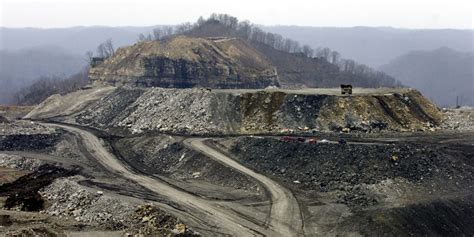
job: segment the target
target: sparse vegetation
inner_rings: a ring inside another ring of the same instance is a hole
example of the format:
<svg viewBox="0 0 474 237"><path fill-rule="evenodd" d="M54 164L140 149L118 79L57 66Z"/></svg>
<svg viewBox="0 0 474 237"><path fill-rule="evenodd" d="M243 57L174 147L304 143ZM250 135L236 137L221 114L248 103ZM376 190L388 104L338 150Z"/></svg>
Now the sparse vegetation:
<svg viewBox="0 0 474 237"><path fill-rule="evenodd" d="M177 35L184 35L194 37L233 37L246 40L259 48L266 46L289 54L277 54L273 53L272 56L278 55L279 59L274 59L270 56L271 61L285 61L285 63L280 65L276 64L277 68L288 64L292 65L303 62L304 70L309 71L313 70L316 75L312 74L311 79L302 79L307 86L334 86L344 81L362 82L360 86L368 87L391 86L401 86L402 84L383 72L375 70L366 65L357 63L354 60L341 58L341 54L338 52L325 47L314 49L307 45L302 45L297 41L287 38L275 33L267 32L247 21L240 21L235 17L225 14L219 14L213 13L209 18L205 19L201 17L194 23L184 23L178 26L174 29L168 26L154 29L148 36L141 34L139 36L139 41L162 40ZM325 63L333 64L339 75L332 79L334 83L318 81L316 82L310 82L316 78L333 77L333 75L324 75L332 72L311 69L307 67L320 67ZM292 78L291 84L296 81Z"/></svg>
<svg viewBox="0 0 474 237"><path fill-rule="evenodd" d="M22 89L15 94L15 104L22 105L34 105L39 103L50 96L54 94L63 94L74 91L79 89L88 83L88 73L86 69L82 71L65 79L56 76L50 77L42 77L37 80L31 85Z"/></svg>

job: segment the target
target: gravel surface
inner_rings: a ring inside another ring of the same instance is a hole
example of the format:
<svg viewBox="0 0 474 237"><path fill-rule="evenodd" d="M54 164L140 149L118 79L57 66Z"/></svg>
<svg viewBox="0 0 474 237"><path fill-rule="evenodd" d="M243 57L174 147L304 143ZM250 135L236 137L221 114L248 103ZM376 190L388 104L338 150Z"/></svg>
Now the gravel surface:
<svg viewBox="0 0 474 237"><path fill-rule="evenodd" d="M15 121L8 123L1 123L0 121L0 136L13 135L29 135L46 134L50 134L58 132L55 128L47 127L32 121L19 120L15 120Z"/></svg>
<svg viewBox="0 0 474 237"><path fill-rule="evenodd" d="M441 126L441 127L445 129L456 130L474 130L474 108L472 107L462 107L458 109L443 109L444 121Z"/></svg>
<svg viewBox="0 0 474 237"><path fill-rule="evenodd" d="M0 153L0 167L12 168L14 169L27 170L31 171L35 170L44 163L37 159L31 159L16 155L4 154Z"/></svg>
<svg viewBox="0 0 474 237"><path fill-rule="evenodd" d="M103 194L102 190L94 192L86 189L75 182L79 177L56 179L51 185L44 188L40 191L41 196L45 199L48 204L45 212L54 216L60 216L69 217L79 222L91 225L105 226L114 229L122 229L131 222L131 216L135 208L132 204L120 201Z"/></svg>
<svg viewBox="0 0 474 237"><path fill-rule="evenodd" d="M310 191L312 190L320 192L343 191L339 201L350 205L360 205L364 206L376 204L376 197L370 195L370 185L375 185L388 180L401 179L411 184L428 186L432 190L451 190L450 184L466 184L465 188L472 186L474 169L470 160L461 153L450 155L435 147L413 144L389 145L361 145L351 144L347 145L331 144L312 144L293 142L285 142L270 138L239 138L230 151L244 164L268 175L278 178L294 188Z"/></svg>

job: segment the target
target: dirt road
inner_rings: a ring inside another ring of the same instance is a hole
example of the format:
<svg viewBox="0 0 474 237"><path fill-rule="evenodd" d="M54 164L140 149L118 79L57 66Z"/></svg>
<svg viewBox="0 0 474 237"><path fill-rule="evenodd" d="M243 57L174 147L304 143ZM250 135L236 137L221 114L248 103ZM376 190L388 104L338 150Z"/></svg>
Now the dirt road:
<svg viewBox="0 0 474 237"><path fill-rule="evenodd" d="M272 218L270 228L266 228L238 215L233 211L223 207L216 203L198 197L171 186L157 179L136 173L127 167L105 148L100 140L94 134L76 127L69 126L61 124L45 124L44 125L61 128L78 136L89 153L101 163L104 167L113 172L136 182L142 186L179 205L180 209L189 210L191 215L200 219L210 228L217 233L236 236L296 236L297 234L290 226L294 226L301 227L301 218L299 218L299 209L294 197L280 186L269 179L259 174L253 173L252 177L256 177L267 186L272 194L272 200L275 206L272 210ZM248 173L254 172L240 165L229 162L230 158L220 157L221 160L226 160L232 167L237 168L243 172ZM219 155L204 147L204 152L219 156ZM198 146L201 144L197 141Z"/></svg>
<svg viewBox="0 0 474 237"><path fill-rule="evenodd" d="M270 226L279 233L285 236L291 236L300 231L303 227L301 215L298 202L291 192L276 182L267 177L252 170L242 165L234 160L212 148L202 142L206 139L200 138L191 138L184 141L185 144L194 149L201 152L211 158L255 179L264 185L270 194L272 203L270 219Z"/></svg>

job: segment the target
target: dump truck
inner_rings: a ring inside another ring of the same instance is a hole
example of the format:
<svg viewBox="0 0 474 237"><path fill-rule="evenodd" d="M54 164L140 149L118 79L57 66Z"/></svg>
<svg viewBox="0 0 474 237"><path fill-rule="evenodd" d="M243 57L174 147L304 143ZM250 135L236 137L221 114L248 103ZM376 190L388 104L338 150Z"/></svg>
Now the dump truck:
<svg viewBox="0 0 474 237"><path fill-rule="evenodd" d="M352 85L348 85L342 84L340 86L341 90L341 94L352 94Z"/></svg>

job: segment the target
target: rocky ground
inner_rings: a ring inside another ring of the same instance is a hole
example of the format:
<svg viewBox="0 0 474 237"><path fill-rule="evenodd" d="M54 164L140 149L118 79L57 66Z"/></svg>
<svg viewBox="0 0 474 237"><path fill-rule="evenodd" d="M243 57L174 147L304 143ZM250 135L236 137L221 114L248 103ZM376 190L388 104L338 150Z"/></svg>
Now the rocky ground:
<svg viewBox="0 0 474 237"><path fill-rule="evenodd" d="M191 134L212 134L214 140L212 144L244 165L276 181L293 192L300 207L306 233L318 232L333 235L473 235L473 176L472 115L472 108L439 111L415 92L382 93L366 97L345 97L309 92L290 94L276 90L269 92L191 90L108 88L94 93L94 97L85 103L69 100L67 95L39 107L32 115L50 116L57 120L85 125L100 137L103 146L136 172L155 178L191 195L216 202L256 222L264 219L271 207L267 191L259 182L194 150L185 142ZM0 202L3 208L0 212L0 234L40 234L60 236L73 233L154 234L191 235L196 233L179 217L182 213L168 211L172 202L103 167L73 134L33 121L6 119L0 122ZM241 134L275 130L277 134L309 135L332 139L345 138L349 144L286 141L280 136L256 137ZM79 91L76 98L87 98L88 91ZM215 137L227 133L240 135L235 137ZM372 106L380 106L378 111L371 110ZM62 107L70 108L65 114Z"/></svg>
<svg viewBox="0 0 474 237"><path fill-rule="evenodd" d="M213 161L201 154L185 146L182 142L183 138L164 135L161 136L143 137L121 139L114 143L114 147L129 164L144 172L169 178L178 182L186 182L199 186L204 182L214 185L216 193L220 193L215 198L233 199L240 199L244 198L254 200L262 200L263 190L259 184L248 177L217 162ZM192 189L189 191L200 193L198 189ZM206 190L209 197L211 190Z"/></svg>
<svg viewBox="0 0 474 237"><path fill-rule="evenodd" d="M451 144L447 145L430 145L414 142L370 144L350 143L345 145L326 143L311 144L294 141L283 141L273 138L237 138L230 140L218 140L217 146L228 151L243 164L278 180L299 194L299 198L307 202L307 218L311 219L316 218L316 222L320 221L334 233L353 231L373 236L404 234L423 235L456 233L460 234L473 233L472 225L473 221L474 206L471 200L473 196L474 150L472 145ZM341 217L334 223L330 223L331 215L327 214L329 218L325 223L317 218L324 206L335 207L331 212ZM437 227L441 222L443 227Z"/></svg>
<svg viewBox="0 0 474 237"><path fill-rule="evenodd" d="M474 130L474 108L472 107L460 107L462 108L452 109L444 109L442 110L444 115L444 121L441 127L445 129L458 130Z"/></svg>
<svg viewBox="0 0 474 237"><path fill-rule="evenodd" d="M341 96L333 90L326 89L302 91L269 89L265 90L213 90L207 89L119 88L113 89L109 88L104 92L98 92L98 88L74 93L57 98L51 98L45 101L29 114L27 118L35 119L48 118L56 120L77 123L84 126L88 126L114 133L129 134L164 133L196 135L263 134L281 134L348 131L362 133L393 132L434 131L442 121L442 114L437 107L415 90L407 89L387 89L372 93L357 88L352 96ZM94 99L86 99L82 105L78 98L87 98L88 92ZM68 112L63 112L67 108Z"/></svg>
<svg viewBox="0 0 474 237"><path fill-rule="evenodd" d="M97 164L91 161L80 152L80 145L67 133L28 121L14 121L8 124L1 124L5 131L0 138L0 208L0 235L13 236L34 236L38 235L53 236L62 236L80 233L110 234L122 236L126 233L131 234L160 235L193 235L192 231L180 220L157 206L152 201L147 202L143 199L116 195L127 190L140 196L140 191L129 182L121 185L120 179L114 178L110 181L110 174L102 172L97 172ZM153 200L153 196L148 197Z"/></svg>

